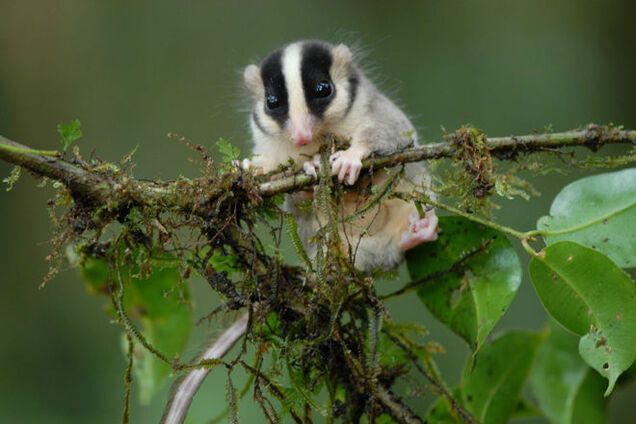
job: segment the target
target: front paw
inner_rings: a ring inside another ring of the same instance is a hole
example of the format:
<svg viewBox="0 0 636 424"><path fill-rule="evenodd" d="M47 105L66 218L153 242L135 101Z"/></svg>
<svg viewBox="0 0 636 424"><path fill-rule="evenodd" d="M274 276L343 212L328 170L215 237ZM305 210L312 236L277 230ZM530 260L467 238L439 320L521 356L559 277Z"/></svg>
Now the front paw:
<svg viewBox="0 0 636 424"><path fill-rule="evenodd" d="M330 156L329 160L332 166L332 174L338 176L338 180L341 182L345 181L349 185L353 185L359 177L362 166L362 160L364 156L360 151L350 148L349 149L335 152L334 154Z"/></svg>
<svg viewBox="0 0 636 424"><path fill-rule="evenodd" d="M264 172L264 168L258 161L254 160L254 161L246 158L241 161L236 160L232 162L236 166L242 169L243 171L252 172L256 175L262 175Z"/></svg>
<svg viewBox="0 0 636 424"><path fill-rule="evenodd" d="M399 243L400 248L405 251L413 248L424 242L428 242L437 240L439 230L438 225L439 220L434 210L426 212L425 217L420 219L418 215L416 214L409 216L409 225L407 230L401 236Z"/></svg>
<svg viewBox="0 0 636 424"><path fill-rule="evenodd" d="M314 155L313 159L309 161L305 161L303 164L303 169L306 174L315 177L313 178L318 178L317 170L318 171L320 171L321 167L320 158L320 154L315 154L317 155Z"/></svg>

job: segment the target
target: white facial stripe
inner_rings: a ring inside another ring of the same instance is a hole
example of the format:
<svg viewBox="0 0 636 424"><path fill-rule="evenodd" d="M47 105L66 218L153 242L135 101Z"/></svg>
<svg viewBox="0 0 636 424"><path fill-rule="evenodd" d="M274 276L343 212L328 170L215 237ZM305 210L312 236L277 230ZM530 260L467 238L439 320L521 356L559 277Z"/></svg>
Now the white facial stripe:
<svg viewBox="0 0 636 424"><path fill-rule="evenodd" d="M288 96L289 112L289 116L306 116L309 112L306 104L301 73L302 47L302 43L295 43L288 46L285 50L282 59L283 74L285 79Z"/></svg>

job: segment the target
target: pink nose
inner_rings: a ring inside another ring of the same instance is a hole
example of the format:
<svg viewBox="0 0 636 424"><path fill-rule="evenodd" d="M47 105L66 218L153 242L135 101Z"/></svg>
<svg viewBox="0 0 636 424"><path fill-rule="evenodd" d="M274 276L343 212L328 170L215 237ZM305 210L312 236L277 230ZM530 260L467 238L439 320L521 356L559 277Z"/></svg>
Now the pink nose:
<svg viewBox="0 0 636 424"><path fill-rule="evenodd" d="M307 115L302 116L292 116L289 123L290 137L295 146L299 147L307 145L311 143L313 138L313 123L311 117Z"/></svg>
<svg viewBox="0 0 636 424"><path fill-rule="evenodd" d="M294 145L299 146L304 146L310 144L312 140L311 134L301 134L303 135L298 135L294 137L293 138Z"/></svg>

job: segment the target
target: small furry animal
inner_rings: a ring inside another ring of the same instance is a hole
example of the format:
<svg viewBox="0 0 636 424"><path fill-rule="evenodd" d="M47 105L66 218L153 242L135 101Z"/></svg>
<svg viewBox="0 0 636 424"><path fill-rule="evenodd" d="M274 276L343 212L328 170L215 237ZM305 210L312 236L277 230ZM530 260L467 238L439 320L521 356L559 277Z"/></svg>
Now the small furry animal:
<svg viewBox="0 0 636 424"><path fill-rule="evenodd" d="M244 69L244 81L253 101L250 123L254 144L252 161L244 162L244 167L254 168L257 173L267 173L292 160L309 174L315 175L321 159L317 153L327 135L333 135L336 139L349 141L351 147L333 153L330 157L331 172L348 185L358 184L366 188L370 184L380 184L387 179L387 172L378 171L358 182L362 160L375 153L384 154L417 144L416 133L413 126L404 113L371 82L356 63L350 49L345 44L333 45L322 41L304 40L289 44L269 54L259 66L252 64ZM420 219L413 204L397 199L391 199L372 209L354 221L342 226L341 237L346 251L358 270L388 269L402 261L404 251L437 238L438 220L433 210ZM303 242L308 252L314 254L311 239L326 220L317 213L303 212L296 206L312 194L298 193L288 197L287 207L297 218ZM426 190L430 182L424 164L412 163L405 166L405 175L397 188L401 191ZM343 217L353 213L364 204L365 196L348 191L343 198Z"/></svg>

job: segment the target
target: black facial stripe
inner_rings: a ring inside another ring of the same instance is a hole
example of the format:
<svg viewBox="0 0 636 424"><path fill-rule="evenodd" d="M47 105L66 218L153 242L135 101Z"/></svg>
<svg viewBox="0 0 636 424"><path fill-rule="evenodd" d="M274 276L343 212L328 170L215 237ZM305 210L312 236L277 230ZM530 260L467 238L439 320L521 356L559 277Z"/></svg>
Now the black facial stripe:
<svg viewBox="0 0 636 424"><path fill-rule="evenodd" d="M345 116L348 114L352 107L356 98L359 81L358 77L355 74L348 79L349 85L349 101L345 112Z"/></svg>
<svg viewBox="0 0 636 424"><path fill-rule="evenodd" d="M280 106L273 110L270 110L264 101L264 111L270 116L282 127L288 116L289 109L288 100L288 94L282 68L282 50L276 50L265 59L261 66L261 77L263 81L265 90L265 98L270 95L276 95L280 102Z"/></svg>
<svg viewBox="0 0 636 424"><path fill-rule="evenodd" d="M271 133L264 128L259 117L257 112L253 110L252 114L252 118L257 128L263 133L267 135L271 135Z"/></svg>
<svg viewBox="0 0 636 424"><path fill-rule="evenodd" d="M335 95L335 86L332 85L333 92L328 97L319 98L314 95L315 85L322 81L327 81L331 82L329 72L332 62L332 56L329 47L319 43L311 42L304 44L302 51L301 75L306 103L311 113L318 117L321 117Z"/></svg>

